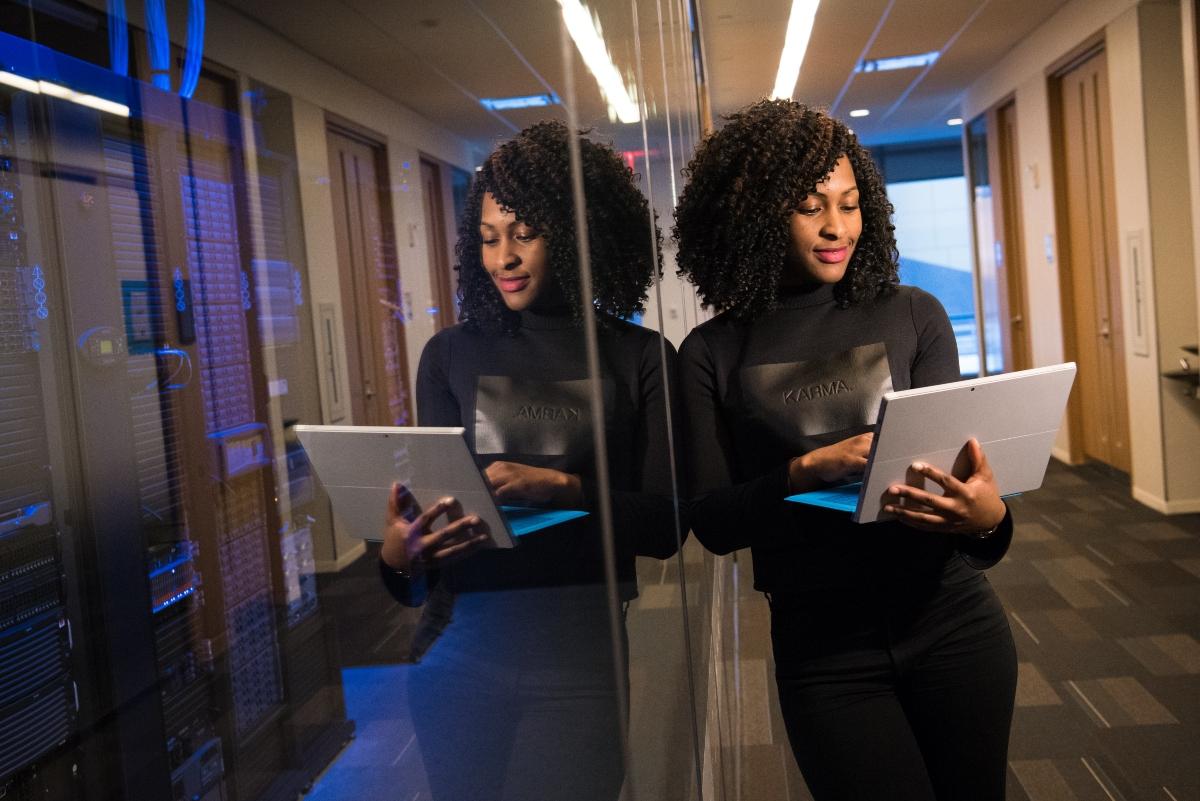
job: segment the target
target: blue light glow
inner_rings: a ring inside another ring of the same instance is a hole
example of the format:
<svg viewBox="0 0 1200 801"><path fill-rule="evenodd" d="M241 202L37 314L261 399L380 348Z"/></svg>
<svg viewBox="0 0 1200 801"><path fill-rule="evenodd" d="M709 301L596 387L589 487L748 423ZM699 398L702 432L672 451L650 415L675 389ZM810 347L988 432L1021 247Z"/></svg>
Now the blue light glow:
<svg viewBox="0 0 1200 801"><path fill-rule="evenodd" d="M174 278L173 285L177 311L181 313L187 310L185 287L181 269L177 268L174 272Z"/></svg>
<svg viewBox="0 0 1200 801"><path fill-rule="evenodd" d="M249 277L244 270L241 274L241 292L242 306L244 310L249 311L252 307Z"/></svg>
<svg viewBox="0 0 1200 801"><path fill-rule="evenodd" d="M40 319L47 319L48 315L47 303L48 299L45 289L45 281L43 272L40 265L34 265L32 269L32 285L34 289L34 298L36 309L35 314Z"/></svg>
<svg viewBox="0 0 1200 801"><path fill-rule="evenodd" d="M933 64L941 54L937 51L931 51L926 53L868 60L861 61L855 68L855 73L866 73L923 67Z"/></svg>
<svg viewBox="0 0 1200 801"><path fill-rule="evenodd" d="M192 561L193 556L190 552L173 560L166 564L160 566L149 572L148 578L152 579L163 574L174 570L179 567Z"/></svg>
<svg viewBox="0 0 1200 801"><path fill-rule="evenodd" d="M163 602L152 607L152 613L155 614L175 604L189 596L195 593L197 588L192 586L169 598Z"/></svg>
<svg viewBox="0 0 1200 801"><path fill-rule="evenodd" d="M197 86L201 68L205 29L205 0L190 0L187 30L186 53L180 88L180 95L185 98L191 98Z"/></svg>
<svg viewBox="0 0 1200 801"><path fill-rule="evenodd" d="M485 108L495 111L559 105L561 102L557 94L545 94L504 98L480 98L480 104Z"/></svg>
<svg viewBox="0 0 1200 801"><path fill-rule="evenodd" d="M108 0L107 5L109 21L108 30L109 35L110 61L112 71L121 76L127 76L129 56L127 14L124 0Z"/></svg>
<svg viewBox="0 0 1200 801"><path fill-rule="evenodd" d="M165 0L147 0L145 8L145 19L147 30L147 46L152 75L151 82L158 88L169 92L171 88L170 81L170 44Z"/></svg>

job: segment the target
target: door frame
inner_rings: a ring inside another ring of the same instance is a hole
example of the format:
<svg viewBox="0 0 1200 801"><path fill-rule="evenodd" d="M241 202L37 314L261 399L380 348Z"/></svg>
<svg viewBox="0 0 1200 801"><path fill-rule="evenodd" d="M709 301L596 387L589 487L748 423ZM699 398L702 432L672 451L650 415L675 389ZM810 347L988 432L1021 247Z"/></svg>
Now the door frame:
<svg viewBox="0 0 1200 801"><path fill-rule="evenodd" d="M1091 37L1065 57L1052 64L1046 73L1050 117L1051 151L1055 191L1054 204L1054 217L1056 229L1061 322L1064 359L1078 362L1081 344L1078 340L1078 320L1074 271L1071 250L1069 212L1063 193L1067 185L1064 112L1062 79L1065 75L1106 50L1103 34ZM1068 456L1070 464L1083 464L1088 458L1084 450L1084 421L1082 391L1072 391L1067 402L1066 425L1069 437ZM1114 287L1120 298L1125 292L1119 280ZM1128 387L1122 402L1127 409ZM1125 444L1132 457L1132 441ZM1118 252L1114 243L1114 258ZM1132 440L1132 426L1128 432ZM1118 345L1124 349L1123 341Z"/></svg>
<svg viewBox="0 0 1200 801"><path fill-rule="evenodd" d="M327 112L325 116L326 150L328 156L333 156L331 133L356 141L374 151L380 235L390 242L391 254L386 267L387 279L391 292L390 304L396 311L402 308L401 280L390 190L390 157L385 138L354 123ZM381 347L373 349L372 374L377 388L373 398L364 401L373 407L380 420L390 421L388 375L383 350L385 344L378 337L381 322L380 303L367 303L371 318L369 330ZM413 420L413 392L410 383L409 359L404 326L398 323L395 327L396 336L397 366L395 380L399 382L405 419ZM354 278L344 272L339 258L338 271L341 330L348 379L355 374L349 364L361 354L351 353L352 343L347 336L347 329L354 324L350 320L350 310L358 307L347 302L346 284ZM355 389L351 381L351 417ZM354 424L361 425L367 421L354 419ZM333 165L330 161L331 183ZM373 285L368 291L376 289Z"/></svg>

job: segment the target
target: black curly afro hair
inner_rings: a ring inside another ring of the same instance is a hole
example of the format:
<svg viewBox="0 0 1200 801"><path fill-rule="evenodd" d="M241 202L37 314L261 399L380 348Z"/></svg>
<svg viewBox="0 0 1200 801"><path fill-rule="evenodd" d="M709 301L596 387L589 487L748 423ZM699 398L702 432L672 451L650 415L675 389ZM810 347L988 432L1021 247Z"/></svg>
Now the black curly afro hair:
<svg viewBox="0 0 1200 801"><path fill-rule="evenodd" d="M762 100L728 117L726 125L703 141L684 172L689 180L676 207L674 237L678 244L678 272L694 283L705 305L747 320L775 308L790 235L789 221L803 199L828 177L843 154L849 158L859 190L863 228L846 273L834 288L835 298L843 307L890 292L900 283L891 208L881 176L867 151L844 124L817 109L789 100Z"/></svg>
<svg viewBox="0 0 1200 801"><path fill-rule="evenodd" d="M508 309L482 263L479 226L484 193L491 193L502 208L546 238L551 276L561 290L577 321L581 321L580 283L568 145L568 128L559 121L544 121L528 127L495 150L477 172L459 228L456 253L461 318L468 327L489 332L514 331L519 327L519 314ZM660 234L656 223L652 229L647 201L634 184L634 175L612 148L580 137L590 254L593 277L591 295L598 311L624 319L644 310L644 300L656 270L661 275Z"/></svg>

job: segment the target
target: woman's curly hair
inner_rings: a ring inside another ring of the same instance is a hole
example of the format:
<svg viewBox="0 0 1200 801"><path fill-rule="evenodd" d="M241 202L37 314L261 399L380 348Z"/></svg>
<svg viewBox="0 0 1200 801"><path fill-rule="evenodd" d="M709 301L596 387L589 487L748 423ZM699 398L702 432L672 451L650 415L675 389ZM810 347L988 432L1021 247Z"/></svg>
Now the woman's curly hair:
<svg viewBox="0 0 1200 801"><path fill-rule="evenodd" d="M477 172L461 221L456 248L456 265L462 321L470 327L490 332L513 331L519 327L519 315L508 309L482 262L479 226L484 193L492 193L499 205L546 239L550 274L565 296L577 321L581 321L580 282L568 145L568 128L559 121L544 121L528 127L494 151ZM592 278L591 296L598 311L617 317L629 317L643 310L646 294L656 270L661 275L660 233L656 223L652 230L648 202L634 184L634 175L612 148L580 137Z"/></svg>
<svg viewBox="0 0 1200 801"><path fill-rule="evenodd" d="M678 273L694 282L705 305L749 319L775 307L790 237L790 217L816 185L828 177L843 154L848 157L858 184L863 229L844 277L834 288L835 297L842 307L889 292L899 283L892 211L881 176L867 151L843 123L816 109L788 100L762 100L728 117L726 125L701 143L684 173L689 179L677 206L673 233L678 245Z"/></svg>

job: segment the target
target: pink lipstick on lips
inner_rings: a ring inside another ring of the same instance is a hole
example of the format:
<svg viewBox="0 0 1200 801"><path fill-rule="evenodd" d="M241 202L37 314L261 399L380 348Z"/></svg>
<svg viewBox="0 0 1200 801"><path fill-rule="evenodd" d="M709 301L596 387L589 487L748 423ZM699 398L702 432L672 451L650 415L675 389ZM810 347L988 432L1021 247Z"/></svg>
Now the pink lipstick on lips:
<svg viewBox="0 0 1200 801"><path fill-rule="evenodd" d="M848 251L847 247L832 249L820 249L814 250L816 257L821 261L825 263L834 264L844 261L847 255Z"/></svg>
<svg viewBox="0 0 1200 801"><path fill-rule="evenodd" d="M508 293L518 292L524 289L529 282L530 276L511 277L501 276L496 279L501 291Z"/></svg>

